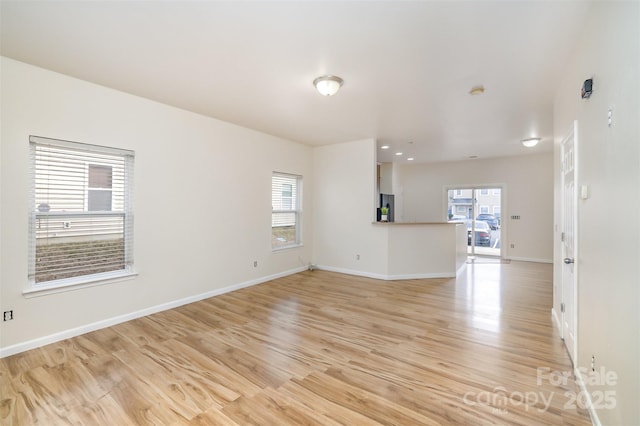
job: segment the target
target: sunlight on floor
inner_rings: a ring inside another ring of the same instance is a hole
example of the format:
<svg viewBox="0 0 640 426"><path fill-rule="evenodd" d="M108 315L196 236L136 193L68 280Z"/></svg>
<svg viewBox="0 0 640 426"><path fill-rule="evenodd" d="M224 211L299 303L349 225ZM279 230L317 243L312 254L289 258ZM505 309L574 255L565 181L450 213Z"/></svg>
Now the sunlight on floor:
<svg viewBox="0 0 640 426"><path fill-rule="evenodd" d="M470 325L475 328L496 332L500 332L500 319L502 311L501 288L502 284L500 263L496 264L468 264L466 275L467 307L471 315L471 321Z"/></svg>

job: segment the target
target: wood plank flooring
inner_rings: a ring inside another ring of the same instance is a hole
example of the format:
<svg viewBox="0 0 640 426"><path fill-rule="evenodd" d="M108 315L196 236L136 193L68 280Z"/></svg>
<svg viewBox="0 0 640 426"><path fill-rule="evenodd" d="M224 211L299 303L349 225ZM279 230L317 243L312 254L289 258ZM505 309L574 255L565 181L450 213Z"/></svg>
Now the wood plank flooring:
<svg viewBox="0 0 640 426"><path fill-rule="evenodd" d="M572 371L569 360L551 321L552 265L514 262L467 264L466 272L456 279L411 280L388 282L321 271L305 272L100 330L0 360L0 424L5 425L314 425L559 424L590 425L587 411L571 407L571 392L577 392L572 379L555 386L546 374L538 378L538 367L554 372Z"/></svg>

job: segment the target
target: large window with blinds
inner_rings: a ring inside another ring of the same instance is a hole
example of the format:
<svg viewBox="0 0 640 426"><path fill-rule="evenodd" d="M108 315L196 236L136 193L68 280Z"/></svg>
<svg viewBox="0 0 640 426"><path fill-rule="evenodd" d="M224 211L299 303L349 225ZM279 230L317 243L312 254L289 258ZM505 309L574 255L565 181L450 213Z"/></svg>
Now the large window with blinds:
<svg viewBox="0 0 640 426"><path fill-rule="evenodd" d="M273 172L272 177L272 249L281 249L301 245L301 200L302 176Z"/></svg>
<svg viewBox="0 0 640 426"><path fill-rule="evenodd" d="M31 288L71 285L119 277L133 273L133 220L132 199L134 155L132 151L39 137L30 136L31 181L29 231L29 281Z"/></svg>

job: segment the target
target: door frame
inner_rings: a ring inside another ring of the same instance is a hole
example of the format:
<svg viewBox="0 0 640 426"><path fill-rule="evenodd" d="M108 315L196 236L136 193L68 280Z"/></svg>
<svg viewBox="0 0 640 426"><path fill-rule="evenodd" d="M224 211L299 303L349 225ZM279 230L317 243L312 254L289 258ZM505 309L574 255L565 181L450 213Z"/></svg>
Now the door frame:
<svg viewBox="0 0 640 426"><path fill-rule="evenodd" d="M470 189L473 191L483 189L492 189L497 188L501 189L500 200L501 223L500 244L500 253L497 258L504 259L507 257L507 247L505 247L504 242L507 241L507 234L508 232L506 223L507 213L506 205L507 189L507 183L495 183L491 184L452 184L443 186L443 194L442 198L444 202L442 210L442 218L448 218L448 205L449 201L448 194L448 190L466 189ZM475 256L475 247L472 246L472 252L471 256ZM476 212L472 219L475 221L478 212Z"/></svg>
<svg viewBox="0 0 640 426"><path fill-rule="evenodd" d="M561 265L561 315L560 333L574 366L577 365L578 345L578 281L579 269L578 265L579 253L578 239L579 221L579 217L578 212L579 208L578 189L579 185L578 136L578 123L575 119L571 129L561 142L560 147L561 169L561 196L561 215L562 221L561 232L564 233L564 220L567 208L565 202L566 199L564 165L565 145L569 140L573 139L573 178L574 184L572 197L573 205L573 260L574 258L573 268L572 283L565 283L566 276L564 270L567 266L564 264L565 252L564 240L561 241L561 248L562 254L560 259ZM570 296L572 299L572 308L573 344L571 348L567 346L564 328L566 313L562 306L566 306L566 302ZM571 284L571 288L567 291L568 284Z"/></svg>

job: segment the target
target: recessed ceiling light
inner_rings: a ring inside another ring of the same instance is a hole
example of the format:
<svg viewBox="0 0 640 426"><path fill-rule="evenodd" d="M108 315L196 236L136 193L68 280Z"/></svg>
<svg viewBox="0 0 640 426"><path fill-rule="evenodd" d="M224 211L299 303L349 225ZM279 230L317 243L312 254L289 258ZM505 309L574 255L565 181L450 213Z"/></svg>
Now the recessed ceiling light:
<svg viewBox="0 0 640 426"><path fill-rule="evenodd" d="M469 94L473 96L480 95L484 93L485 89L482 85L478 85L471 88L471 89L469 92Z"/></svg>
<svg viewBox="0 0 640 426"><path fill-rule="evenodd" d="M382 145L380 148L384 150L389 149L389 145Z"/></svg>
<svg viewBox="0 0 640 426"><path fill-rule="evenodd" d="M534 147L540 142L541 138L537 137L533 138L529 138L521 140L522 145L525 147L529 148Z"/></svg>
<svg viewBox="0 0 640 426"><path fill-rule="evenodd" d="M414 159L414 157L410 157L406 159L409 161L413 161Z"/></svg>
<svg viewBox="0 0 640 426"><path fill-rule="evenodd" d="M395 154L396 156L400 156L404 154L401 152L396 152Z"/></svg>

